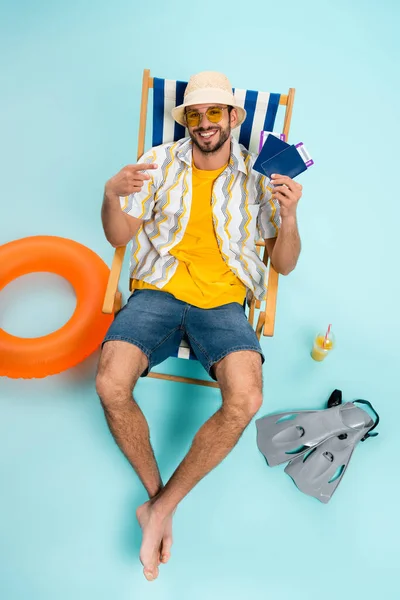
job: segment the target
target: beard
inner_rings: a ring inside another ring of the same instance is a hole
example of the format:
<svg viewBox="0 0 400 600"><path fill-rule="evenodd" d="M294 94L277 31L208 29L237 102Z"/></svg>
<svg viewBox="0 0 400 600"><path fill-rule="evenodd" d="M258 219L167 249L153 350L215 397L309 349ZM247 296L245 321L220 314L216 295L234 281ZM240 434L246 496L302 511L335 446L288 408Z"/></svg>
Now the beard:
<svg viewBox="0 0 400 600"><path fill-rule="evenodd" d="M190 130L189 133L190 137L193 143L203 154L208 155L218 152L230 137L231 133L231 127L229 123L226 128L216 127L210 127L206 129L199 128L192 132ZM217 141L209 141L206 139L203 140L199 138L197 134L201 132L205 132L209 131L217 129L219 133L216 134L218 137Z"/></svg>

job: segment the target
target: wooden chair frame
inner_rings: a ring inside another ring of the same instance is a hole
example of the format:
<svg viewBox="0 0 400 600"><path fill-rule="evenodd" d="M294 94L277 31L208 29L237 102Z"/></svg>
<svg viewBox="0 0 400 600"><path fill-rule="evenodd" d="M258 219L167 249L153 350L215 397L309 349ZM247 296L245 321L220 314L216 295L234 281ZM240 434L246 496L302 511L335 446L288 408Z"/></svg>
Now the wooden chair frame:
<svg viewBox="0 0 400 600"><path fill-rule="evenodd" d="M260 311L255 329L256 334L259 340L262 335L272 337L274 333L279 275L270 264L269 270L267 295L265 301L265 310ZM122 308L122 294L118 290L118 286L126 249L126 246L116 247L109 277L102 310L106 314L116 313ZM144 69L143 76L137 157L138 159L144 154L149 90L153 88L153 79L150 75L150 69ZM295 88L289 88L288 94L280 96L280 105L286 106L283 131L288 141L295 94ZM219 387L218 383L210 381L160 373L151 372L147 375L154 378L189 383L211 387ZM261 309L261 302L252 298L250 302L248 321L254 327L255 310ZM260 240L256 244L257 251L266 266L268 266L268 253L264 241Z"/></svg>

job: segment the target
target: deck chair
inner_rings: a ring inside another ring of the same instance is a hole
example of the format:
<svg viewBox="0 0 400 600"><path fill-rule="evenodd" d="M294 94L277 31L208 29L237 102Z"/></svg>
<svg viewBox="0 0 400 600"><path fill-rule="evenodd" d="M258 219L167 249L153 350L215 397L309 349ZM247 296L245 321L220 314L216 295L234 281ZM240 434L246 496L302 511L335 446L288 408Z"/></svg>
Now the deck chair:
<svg viewBox="0 0 400 600"><path fill-rule="evenodd" d="M187 83L151 77L150 70L145 69L143 75L138 147L138 160L144 153L149 97L149 89L153 90L152 146L179 140L187 135L185 128L175 122L170 113L172 108L183 103L184 93ZM283 127L279 133L284 133L287 141L288 139L295 93L295 88L290 88L287 95L243 90L235 88L234 92L236 99L247 110L247 117L240 127L232 132L242 145L253 152L258 152L260 134L262 130L273 132L279 106L285 106ZM278 273L269 265L267 297L265 301L265 309L261 310L261 302L252 298L248 310L248 320L253 328L256 311L258 315L255 331L259 340L262 333L266 336L273 336L274 330L278 285ZM115 251L103 305L103 312L109 314L118 312L122 305L122 295L118 287L126 247L118 247ZM149 377L195 384L212 387L220 387L216 382L160 373L150 372ZM187 341L183 338L176 357L197 360ZM264 264L268 266L268 254L263 240L258 240L256 244L257 251Z"/></svg>

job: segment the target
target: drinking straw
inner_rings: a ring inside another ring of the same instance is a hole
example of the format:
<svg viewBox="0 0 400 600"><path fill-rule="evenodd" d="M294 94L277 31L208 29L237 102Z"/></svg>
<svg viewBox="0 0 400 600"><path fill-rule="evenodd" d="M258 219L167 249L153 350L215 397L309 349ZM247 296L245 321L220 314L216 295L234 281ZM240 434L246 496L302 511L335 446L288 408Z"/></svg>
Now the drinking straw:
<svg viewBox="0 0 400 600"><path fill-rule="evenodd" d="M326 346L326 344L328 337L329 334L332 326L330 323L329 325L325 335L323 345L324 349Z"/></svg>

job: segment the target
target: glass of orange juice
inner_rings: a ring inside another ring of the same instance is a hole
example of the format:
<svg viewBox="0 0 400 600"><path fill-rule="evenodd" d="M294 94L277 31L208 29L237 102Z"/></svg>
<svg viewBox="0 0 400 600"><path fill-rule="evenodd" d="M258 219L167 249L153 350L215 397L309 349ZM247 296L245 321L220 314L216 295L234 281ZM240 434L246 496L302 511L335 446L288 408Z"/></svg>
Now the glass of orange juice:
<svg viewBox="0 0 400 600"><path fill-rule="evenodd" d="M335 339L334 335L331 330L331 326L329 326L327 333L319 333L315 336L313 346L311 353L311 357L316 361L320 362L324 360L332 350L335 346Z"/></svg>

